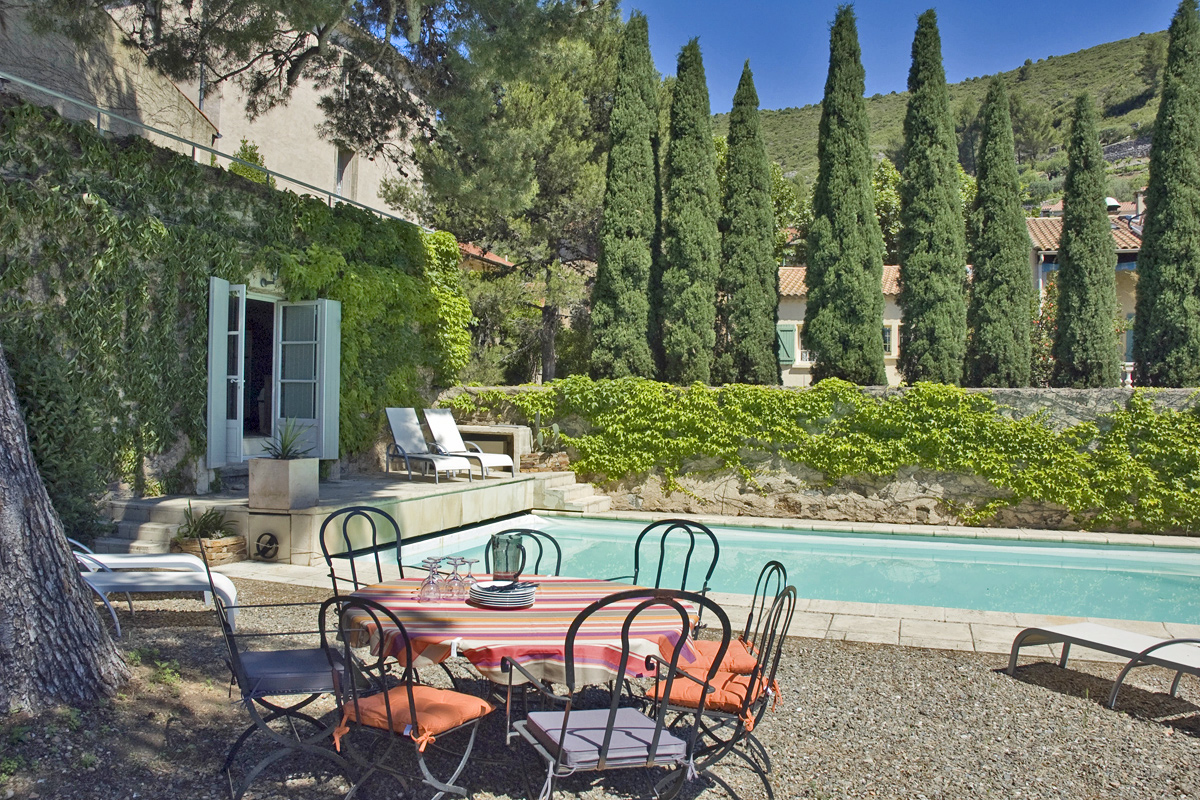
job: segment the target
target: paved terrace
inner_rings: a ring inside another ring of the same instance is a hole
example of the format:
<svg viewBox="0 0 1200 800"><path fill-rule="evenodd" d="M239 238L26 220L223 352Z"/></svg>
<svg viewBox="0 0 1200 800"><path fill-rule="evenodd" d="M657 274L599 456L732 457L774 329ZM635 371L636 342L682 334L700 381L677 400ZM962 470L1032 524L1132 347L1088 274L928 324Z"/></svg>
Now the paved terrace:
<svg viewBox="0 0 1200 800"><path fill-rule="evenodd" d="M1000 612L922 606L802 599L798 602L791 630L791 636L986 653L1009 653L1015 635L1025 628L1090 621L1162 638L1200 637L1200 625ZM1200 549L1200 538L1083 532L854 523L769 518L681 515L707 524L780 529L833 531L921 536L1132 545ZM326 588L330 585L326 568L248 561L223 566L218 570L231 577ZM460 543L477 533L465 531L404 546L405 569L425 556L460 550ZM727 610L736 628L743 624L752 598L748 595L714 592L711 596ZM663 513L611 512L587 517L637 521L661 520ZM1124 659L1077 647L1072 658L1125 663ZM1024 647L1023 656L1041 659L1058 656L1059 646ZM398 577L398 571L392 566L390 577ZM410 574L423 575L419 568ZM550 516L557 512L538 512Z"/></svg>

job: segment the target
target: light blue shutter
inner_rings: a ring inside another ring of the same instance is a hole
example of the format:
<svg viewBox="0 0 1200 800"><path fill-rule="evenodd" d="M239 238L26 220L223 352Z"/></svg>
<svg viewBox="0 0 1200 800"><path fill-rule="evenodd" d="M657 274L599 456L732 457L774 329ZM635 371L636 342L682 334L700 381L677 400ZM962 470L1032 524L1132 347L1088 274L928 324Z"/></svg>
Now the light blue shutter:
<svg viewBox="0 0 1200 800"><path fill-rule="evenodd" d="M337 459L339 455L340 385L340 339L341 309L340 302L331 300L317 300L319 330L318 339L320 356L318 381L319 401L318 433L316 453L321 459Z"/></svg>
<svg viewBox="0 0 1200 800"><path fill-rule="evenodd" d="M796 325L792 324L777 324L777 334L778 356L779 364L789 366L795 363L796 333Z"/></svg>
<svg viewBox="0 0 1200 800"><path fill-rule="evenodd" d="M230 289L229 281L210 276L208 358L207 411L206 417L207 431L206 465L209 469L223 467L227 464L226 433L227 372L228 324Z"/></svg>

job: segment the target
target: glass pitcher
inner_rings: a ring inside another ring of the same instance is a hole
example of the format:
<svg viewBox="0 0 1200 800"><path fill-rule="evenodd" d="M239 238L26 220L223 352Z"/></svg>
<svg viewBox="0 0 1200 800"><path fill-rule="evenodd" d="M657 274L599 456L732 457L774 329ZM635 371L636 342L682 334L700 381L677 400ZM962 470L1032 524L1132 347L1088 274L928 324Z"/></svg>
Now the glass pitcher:
<svg viewBox="0 0 1200 800"><path fill-rule="evenodd" d="M516 581L524 568L526 555L521 534L498 534L492 537L490 544L493 569L493 579L500 581Z"/></svg>

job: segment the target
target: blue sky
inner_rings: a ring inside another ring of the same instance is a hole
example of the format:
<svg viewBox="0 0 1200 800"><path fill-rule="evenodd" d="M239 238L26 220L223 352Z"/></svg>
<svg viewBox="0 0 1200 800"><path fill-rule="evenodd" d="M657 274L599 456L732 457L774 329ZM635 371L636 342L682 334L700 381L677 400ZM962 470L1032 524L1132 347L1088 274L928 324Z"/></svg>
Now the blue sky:
<svg viewBox="0 0 1200 800"><path fill-rule="evenodd" d="M622 0L626 17L635 8L648 16L652 54L659 72L673 75L679 50L691 37L700 37L713 112L728 112L744 61L749 57L762 109L777 109L820 102L827 70L829 25L839 4L836 0L789 2L778 0ZM948 81L952 82L1018 67L1026 60L1058 55L1168 27L1179 0L951 0L936 4ZM905 90L916 17L930 6L929 0L861 0L854 4L866 73L866 95ZM1130 65L1131 75L1139 65Z"/></svg>

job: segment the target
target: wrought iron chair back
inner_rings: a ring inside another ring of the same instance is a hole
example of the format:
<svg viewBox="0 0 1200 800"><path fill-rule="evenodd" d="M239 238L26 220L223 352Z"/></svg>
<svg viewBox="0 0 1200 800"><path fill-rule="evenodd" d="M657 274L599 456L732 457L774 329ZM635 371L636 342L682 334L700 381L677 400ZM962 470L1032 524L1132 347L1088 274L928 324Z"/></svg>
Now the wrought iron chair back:
<svg viewBox="0 0 1200 800"><path fill-rule="evenodd" d="M760 573L756 583L750 611L741 637L742 641L750 645L757 646L765 624L769 617L769 613L775 603L776 599L784 590L787 585L787 570L781 562L773 560L766 563Z"/></svg>
<svg viewBox="0 0 1200 800"><path fill-rule="evenodd" d="M667 519L650 524L641 531L635 542L633 582L639 585L642 571L642 545L647 536L653 532L658 533L659 539L658 558L653 587L661 588L666 557L667 539L673 535L687 534L688 540L688 548L683 560L683 568L679 588L683 591L687 591L689 573L698 537L705 537L712 545L712 556L704 575L700 593L707 593L710 579L718 563L720 548L717 536L706 526L697 522L681 519Z"/></svg>
<svg viewBox="0 0 1200 800"><path fill-rule="evenodd" d="M486 573L491 573L490 541L501 534L519 534L536 544L537 555L533 562L533 570L525 570L529 574L547 574L559 576L561 572L562 558L561 546L552 535L540 530L528 528L512 528L493 534L484 550L484 565ZM551 545L553 549L554 567L553 572L541 573L541 564L544 556L549 557L548 551ZM530 548L523 541L522 546L526 551L527 556ZM548 542L549 546L542 543ZM530 563L527 558L526 564Z"/></svg>
<svg viewBox="0 0 1200 800"><path fill-rule="evenodd" d="M400 527L392 516L379 508L367 506L352 506L333 512L323 521L319 533L321 551L328 568L335 595L339 595L338 576L335 567L335 560L347 560L350 567L350 578L340 577L343 582L350 582L352 591L372 583L380 583L384 581L380 553L394 548L400 577L404 578L404 569L401 560L402 535ZM369 544L354 544L356 538L361 542L364 537L352 537L352 531L357 519L369 530ZM365 580L360 581L357 559L370 555L375 565L372 572L366 564ZM386 530L389 526L394 538L380 542L380 525ZM330 536L344 548L335 552L330 545Z"/></svg>

